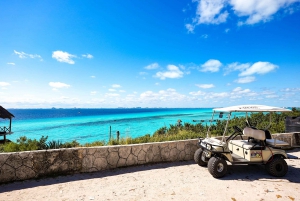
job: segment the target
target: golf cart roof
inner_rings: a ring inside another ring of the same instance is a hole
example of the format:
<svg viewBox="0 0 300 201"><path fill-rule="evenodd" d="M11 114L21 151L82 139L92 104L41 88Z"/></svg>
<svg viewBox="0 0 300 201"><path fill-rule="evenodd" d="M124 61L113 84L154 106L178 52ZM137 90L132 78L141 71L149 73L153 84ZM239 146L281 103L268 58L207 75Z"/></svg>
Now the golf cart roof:
<svg viewBox="0 0 300 201"><path fill-rule="evenodd" d="M291 110L284 108L270 106L262 105L237 105L239 106L235 106L220 108L214 108L213 111L218 112L290 112Z"/></svg>

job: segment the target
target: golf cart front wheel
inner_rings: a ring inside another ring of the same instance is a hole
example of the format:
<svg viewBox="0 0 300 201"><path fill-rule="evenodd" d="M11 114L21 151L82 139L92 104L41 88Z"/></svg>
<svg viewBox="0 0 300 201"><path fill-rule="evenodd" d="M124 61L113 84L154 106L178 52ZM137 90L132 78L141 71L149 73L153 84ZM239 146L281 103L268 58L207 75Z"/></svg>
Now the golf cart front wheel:
<svg viewBox="0 0 300 201"><path fill-rule="evenodd" d="M227 164L225 160L221 158L217 157L212 157L208 162L208 169L211 175L216 178L220 178L224 176L227 172Z"/></svg>
<svg viewBox="0 0 300 201"><path fill-rule="evenodd" d="M194 154L194 159L196 163L200 166L207 166L207 162L205 160L205 154L201 148L199 148Z"/></svg>
<svg viewBox="0 0 300 201"><path fill-rule="evenodd" d="M285 160L282 158L276 157L278 158L275 158L271 161L266 164L266 168L269 174L276 177L280 177L285 176L288 170L288 166Z"/></svg>

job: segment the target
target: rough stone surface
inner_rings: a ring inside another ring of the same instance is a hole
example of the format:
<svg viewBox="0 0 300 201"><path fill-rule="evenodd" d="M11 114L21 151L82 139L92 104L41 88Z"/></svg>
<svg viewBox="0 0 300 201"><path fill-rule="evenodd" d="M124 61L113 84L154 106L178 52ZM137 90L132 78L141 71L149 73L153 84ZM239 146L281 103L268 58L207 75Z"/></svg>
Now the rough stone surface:
<svg viewBox="0 0 300 201"><path fill-rule="evenodd" d="M92 147L90 148L84 147L68 149L44 150L10 153L0 153L0 183L3 183L55 175L62 175L72 173L92 172L116 168L141 164L162 162L169 161L192 160L194 153L198 148L198 139L194 139L192 140L185 140L166 142L151 143L132 145L110 146ZM279 134L272 137L291 143L296 142L295 137L291 134Z"/></svg>

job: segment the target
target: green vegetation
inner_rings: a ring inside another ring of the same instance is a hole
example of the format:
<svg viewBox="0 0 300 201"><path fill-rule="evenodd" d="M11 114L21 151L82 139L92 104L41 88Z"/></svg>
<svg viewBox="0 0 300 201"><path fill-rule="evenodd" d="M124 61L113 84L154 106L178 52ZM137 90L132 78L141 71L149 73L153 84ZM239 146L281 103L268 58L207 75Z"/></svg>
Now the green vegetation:
<svg viewBox="0 0 300 201"><path fill-rule="evenodd" d="M80 144L75 140L71 142L66 142L64 143L58 140L56 141L54 140L47 142L48 136L44 137L43 135L39 140L31 140L24 136L19 138L16 142L11 142L0 145L0 152L12 152L36 150L51 149L67 148L78 147L87 147L111 145L118 145L135 144L153 142L159 142L177 140L193 139L199 137L205 137L208 126L200 123L196 124L185 123L180 126L175 125L171 125L168 127L163 127L158 129L153 135L147 134L143 136L134 138L129 137L125 138L121 138L120 140L112 139L107 142L103 141L97 141L90 143ZM258 113L249 114L248 120L251 124L251 125L260 129L268 129L272 133L280 133L285 132L285 116L300 116L300 110L292 107L292 112L286 113L271 113L272 124L270 128L267 128L269 124L270 114ZM226 118L223 120L218 120L211 125L210 132L212 136L218 136L222 135L226 124ZM228 135L234 132L232 127L235 125L243 129L246 125L246 117L233 117L229 123L227 135Z"/></svg>

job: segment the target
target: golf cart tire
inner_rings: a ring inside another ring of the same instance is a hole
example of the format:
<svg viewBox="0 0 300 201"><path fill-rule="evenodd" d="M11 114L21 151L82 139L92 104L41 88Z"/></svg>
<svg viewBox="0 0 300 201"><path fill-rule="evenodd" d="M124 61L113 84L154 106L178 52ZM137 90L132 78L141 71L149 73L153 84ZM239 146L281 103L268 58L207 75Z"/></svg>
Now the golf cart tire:
<svg viewBox="0 0 300 201"><path fill-rule="evenodd" d="M277 177L281 177L285 176L288 171L288 166L286 162L283 158L277 157L275 158L266 164L266 168L268 173L273 176Z"/></svg>
<svg viewBox="0 0 300 201"><path fill-rule="evenodd" d="M209 161L208 162L208 170L213 177L216 178L220 178L224 176L227 172L227 164L225 160L219 157L211 157Z"/></svg>
<svg viewBox="0 0 300 201"><path fill-rule="evenodd" d="M194 159L196 163L200 166L204 167L207 166L207 162L202 160L202 157L203 151L200 147L194 154Z"/></svg>

